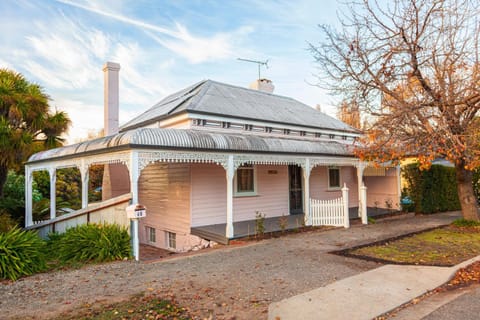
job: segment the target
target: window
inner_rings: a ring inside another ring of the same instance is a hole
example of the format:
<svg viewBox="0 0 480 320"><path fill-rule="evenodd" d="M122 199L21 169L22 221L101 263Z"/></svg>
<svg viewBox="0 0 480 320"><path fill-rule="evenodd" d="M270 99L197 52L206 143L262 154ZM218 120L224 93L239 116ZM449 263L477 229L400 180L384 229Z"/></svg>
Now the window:
<svg viewBox="0 0 480 320"><path fill-rule="evenodd" d="M151 227L146 227L146 232L148 240L151 243L155 243L156 241L156 229Z"/></svg>
<svg viewBox="0 0 480 320"><path fill-rule="evenodd" d="M242 166L237 169L234 183L235 187L235 194L238 196L256 195L256 181L255 168L252 164L248 164Z"/></svg>
<svg viewBox="0 0 480 320"><path fill-rule="evenodd" d="M328 170L328 188L331 189L338 189L341 187L340 182L340 168L338 167L329 167Z"/></svg>
<svg viewBox="0 0 480 320"><path fill-rule="evenodd" d="M166 235L166 239L167 247L172 249L176 249L176 233L168 232L167 230Z"/></svg>

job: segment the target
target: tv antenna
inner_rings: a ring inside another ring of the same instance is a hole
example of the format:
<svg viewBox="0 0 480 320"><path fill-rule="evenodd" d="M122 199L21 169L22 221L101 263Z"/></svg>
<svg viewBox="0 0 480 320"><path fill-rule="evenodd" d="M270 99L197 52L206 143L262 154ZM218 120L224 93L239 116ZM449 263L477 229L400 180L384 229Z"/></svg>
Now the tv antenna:
<svg viewBox="0 0 480 320"><path fill-rule="evenodd" d="M258 65L258 78L260 81L261 77L261 66L265 66L266 69L268 69L268 59L264 61L251 60L249 59L238 58L236 59L242 61L247 62L254 63Z"/></svg>

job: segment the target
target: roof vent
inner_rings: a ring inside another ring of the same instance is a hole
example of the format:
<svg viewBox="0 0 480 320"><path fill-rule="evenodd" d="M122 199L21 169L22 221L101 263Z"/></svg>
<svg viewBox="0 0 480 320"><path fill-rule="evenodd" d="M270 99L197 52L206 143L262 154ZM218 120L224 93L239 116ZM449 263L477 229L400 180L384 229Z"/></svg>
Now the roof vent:
<svg viewBox="0 0 480 320"><path fill-rule="evenodd" d="M249 85L249 88L252 89L262 91L269 93L273 93L274 89L274 86L271 80L263 78L262 79L258 79L253 82Z"/></svg>

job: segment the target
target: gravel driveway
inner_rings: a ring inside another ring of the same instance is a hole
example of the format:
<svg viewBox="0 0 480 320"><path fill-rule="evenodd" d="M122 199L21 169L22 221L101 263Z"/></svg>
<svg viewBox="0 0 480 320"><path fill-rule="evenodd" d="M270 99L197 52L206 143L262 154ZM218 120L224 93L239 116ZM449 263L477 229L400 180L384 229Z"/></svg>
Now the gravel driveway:
<svg viewBox="0 0 480 320"><path fill-rule="evenodd" d="M84 267L80 269L39 274L13 282L1 282L0 287L0 316L5 318L38 319L61 317L62 312L66 312L80 306L113 302L125 299L134 294L148 292L174 295L180 304L190 309L200 320L213 315L212 319L267 319L267 307L271 303L377 267L376 263L333 255L327 252L383 239L451 222L458 217L458 213L440 214L381 221L376 224L366 226L354 225L349 229L320 230L289 235L284 237L256 242L249 242L245 245L223 247L205 250L194 255L176 257L153 263L138 263L130 261Z"/></svg>

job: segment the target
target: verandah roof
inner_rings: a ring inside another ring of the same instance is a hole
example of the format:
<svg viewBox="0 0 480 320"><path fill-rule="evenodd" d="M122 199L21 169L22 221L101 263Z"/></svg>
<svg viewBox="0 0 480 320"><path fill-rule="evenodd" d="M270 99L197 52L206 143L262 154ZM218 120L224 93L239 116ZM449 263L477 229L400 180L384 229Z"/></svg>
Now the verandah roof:
<svg viewBox="0 0 480 320"><path fill-rule="evenodd" d="M264 153L318 155L349 157L353 156L351 145L337 141L297 139L293 137L274 137L235 133L213 132L202 130L184 129L148 128L140 128L105 137L45 151L34 154L29 158L28 163L41 162L64 158L78 157L85 154L105 153L111 151L130 148L189 150L227 152Z"/></svg>

